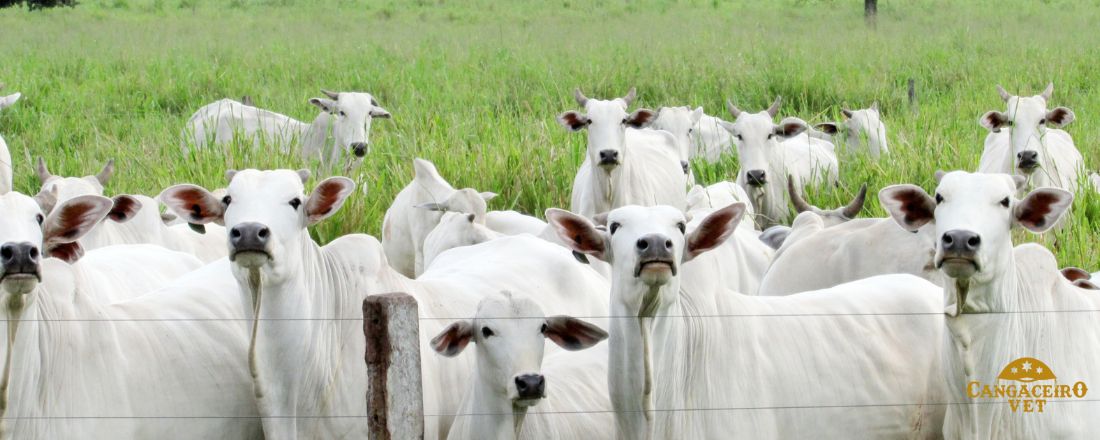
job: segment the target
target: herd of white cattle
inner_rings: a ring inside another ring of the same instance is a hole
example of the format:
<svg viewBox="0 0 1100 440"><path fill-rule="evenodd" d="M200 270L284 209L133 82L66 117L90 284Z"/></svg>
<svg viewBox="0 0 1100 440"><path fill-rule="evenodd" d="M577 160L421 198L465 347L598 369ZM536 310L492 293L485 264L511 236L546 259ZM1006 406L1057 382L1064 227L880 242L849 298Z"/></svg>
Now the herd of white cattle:
<svg viewBox="0 0 1100 440"><path fill-rule="evenodd" d="M115 167L110 161L93 177L58 177L39 159L40 189L33 197L13 190L10 152L0 138L0 293L6 325L0 395L0 439L124 438L321 439L366 437L368 408L362 304L368 294L407 292L419 303L425 436L432 439L1019 438L1087 438L1100 431L1100 400L1053 400L1042 413L1017 413L1004 398L984 402L966 392L968 382L995 383L1003 367L1021 356L1042 359L1065 382L1100 386L1100 294L1085 270L1059 267L1052 252L1037 244L1012 245L1014 228L1040 233L1061 226L1083 181L1083 157L1062 127L1075 116L1065 107L1048 108L1053 87L1034 97L1014 96L998 87L1007 110L988 112L978 120L989 132L978 172L935 172L935 192L904 183L882 188L877 195L890 218L859 218L867 186L847 207L812 207L800 194L806 186L836 185L840 166L833 142L890 166L886 130L877 105L813 127L793 116L779 120L781 101L756 114L728 104L732 123L687 107L630 110L636 94L605 100L573 93L580 110L566 111L556 118L566 129L587 133L587 153L574 181L570 210L548 208L543 217L486 208L494 193L452 186L427 159L413 160L414 177L386 211L380 238L351 233L320 247L307 229L335 214L356 191L352 180L333 175L311 185L309 170L227 170L225 189L176 184L155 196L103 194ZM184 148L207 148L241 138L320 159L327 174L368 154L370 119L391 117L369 93L327 93L309 101L323 112L312 125L229 99L200 108L184 129ZM714 161L736 153L742 166L734 181L696 186L690 160ZM0 110L21 97L0 97Z"/></svg>

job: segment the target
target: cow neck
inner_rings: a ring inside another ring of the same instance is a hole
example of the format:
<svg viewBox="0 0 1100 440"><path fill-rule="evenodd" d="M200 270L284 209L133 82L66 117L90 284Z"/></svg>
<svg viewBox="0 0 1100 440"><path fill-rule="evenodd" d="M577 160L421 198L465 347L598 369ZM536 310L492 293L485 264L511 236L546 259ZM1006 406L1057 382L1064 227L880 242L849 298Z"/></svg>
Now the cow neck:
<svg viewBox="0 0 1100 440"><path fill-rule="evenodd" d="M507 397L502 395L478 375L476 371L482 371L481 358L479 354L478 359L478 366L471 378L470 384L459 408L459 414L475 414L479 416L463 417L464 420L456 420L456 426L452 428L452 437L475 439L494 439L501 440L519 438L527 408L514 406Z"/></svg>
<svg viewBox="0 0 1100 440"><path fill-rule="evenodd" d="M331 165L337 157L335 136L333 132L334 128L332 121L332 116L327 112L321 111L311 124L303 124L300 126L302 142L302 151L312 157L319 157L326 166Z"/></svg>
<svg viewBox="0 0 1100 440"><path fill-rule="evenodd" d="M784 163L785 155L783 149L787 148L785 143L772 141L776 144L765 146L774 152L764 154L771 170L777 170L776 176L767 176L769 182L761 189L746 188L753 203L758 219L757 223L762 229L783 223L789 216L786 191L788 178L788 171Z"/></svg>

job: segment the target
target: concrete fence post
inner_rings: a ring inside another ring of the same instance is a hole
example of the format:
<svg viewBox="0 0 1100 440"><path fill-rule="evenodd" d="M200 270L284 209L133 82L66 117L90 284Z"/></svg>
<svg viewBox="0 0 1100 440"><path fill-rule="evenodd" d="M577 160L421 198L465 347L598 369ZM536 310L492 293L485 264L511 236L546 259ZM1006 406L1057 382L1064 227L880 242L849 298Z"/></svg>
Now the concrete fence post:
<svg viewBox="0 0 1100 440"><path fill-rule="evenodd" d="M402 292L368 296L363 305L364 323L363 327L366 340L365 360L368 368L368 387L366 397L369 409L369 440L422 439L424 435L424 425L418 309L416 299Z"/></svg>

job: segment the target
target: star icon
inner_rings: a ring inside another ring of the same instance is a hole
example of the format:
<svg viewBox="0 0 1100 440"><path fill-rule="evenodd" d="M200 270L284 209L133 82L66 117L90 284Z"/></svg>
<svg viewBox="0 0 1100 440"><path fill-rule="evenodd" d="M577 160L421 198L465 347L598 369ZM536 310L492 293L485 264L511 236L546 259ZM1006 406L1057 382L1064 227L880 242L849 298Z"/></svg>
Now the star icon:
<svg viewBox="0 0 1100 440"><path fill-rule="evenodd" d="M1024 372L1025 371L1031 371L1032 364L1029 362L1026 361L1022 364Z"/></svg>
<svg viewBox="0 0 1100 440"><path fill-rule="evenodd" d="M1043 368L1041 367L1037 367L1036 369L1036 373L1040 374L1043 373Z"/></svg>
<svg viewBox="0 0 1100 440"><path fill-rule="evenodd" d="M1014 374L1018 373L1018 369L1016 367L1012 367L1014 368L1011 368L1011 372Z"/></svg>

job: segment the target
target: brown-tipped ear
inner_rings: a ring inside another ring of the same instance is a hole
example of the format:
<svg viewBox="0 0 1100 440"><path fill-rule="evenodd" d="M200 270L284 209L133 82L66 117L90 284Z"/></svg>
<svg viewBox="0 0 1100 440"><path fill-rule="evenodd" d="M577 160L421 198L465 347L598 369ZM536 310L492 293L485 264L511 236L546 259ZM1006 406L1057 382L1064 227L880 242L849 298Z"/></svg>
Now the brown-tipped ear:
<svg viewBox="0 0 1100 440"><path fill-rule="evenodd" d="M1016 205L1013 211L1016 223L1033 232L1040 233L1047 231L1055 224L1068 209L1072 203L1073 195L1067 191L1055 188L1039 188L1030 193Z"/></svg>
<svg viewBox="0 0 1100 440"><path fill-rule="evenodd" d="M808 126L803 120L793 117L786 117L774 128L774 133L779 136L787 138L796 136L807 130Z"/></svg>
<svg viewBox="0 0 1100 440"><path fill-rule="evenodd" d="M468 344L473 339L473 325L468 321L459 321L451 324L438 335L430 341L431 348L438 353L448 357L454 357L461 353Z"/></svg>
<svg viewBox="0 0 1100 440"><path fill-rule="evenodd" d="M112 200L113 204L112 208L108 214L109 219L117 223L125 223L135 216L142 207L142 203L130 195L117 195Z"/></svg>
<svg viewBox="0 0 1100 440"><path fill-rule="evenodd" d="M313 105L317 107L321 110L327 113L331 113L335 107L335 101L319 98L311 98L308 102Z"/></svg>
<svg viewBox="0 0 1100 440"><path fill-rule="evenodd" d="M854 112L848 109L842 107L841 112L844 117L848 119L852 118L854 114Z"/></svg>
<svg viewBox="0 0 1100 440"><path fill-rule="evenodd" d="M1098 286L1089 280L1078 280L1071 283L1079 288L1090 290L1100 290L1100 286Z"/></svg>
<svg viewBox="0 0 1100 440"><path fill-rule="evenodd" d="M56 258L71 264L74 263L84 256L84 251L79 242L72 242L70 243L59 243L47 248L46 253L49 257Z"/></svg>
<svg viewBox="0 0 1100 440"><path fill-rule="evenodd" d="M354 191L356 185L350 178L338 176L328 178L318 184L314 189L305 204L305 210L308 225L313 225L336 213L344 203L349 195Z"/></svg>
<svg viewBox="0 0 1100 440"><path fill-rule="evenodd" d="M608 333L593 324L568 316L551 316L545 320L546 328L544 335L559 346L570 351L576 351L589 348L608 338Z"/></svg>
<svg viewBox="0 0 1100 440"><path fill-rule="evenodd" d="M190 184L179 184L171 187L162 192L157 198L163 203L174 213L184 219L187 223L198 224L214 223L221 224L226 206L212 194L204 188Z"/></svg>
<svg viewBox="0 0 1100 440"><path fill-rule="evenodd" d="M580 253L590 255L605 261L608 242L608 238L587 219L582 216L563 210L552 208L545 211L545 217L560 239L573 250Z"/></svg>
<svg viewBox="0 0 1100 440"><path fill-rule="evenodd" d="M998 111L989 111L981 116L979 119L979 124L983 127L994 133L998 133L1003 128L1009 125L1009 120L1006 114Z"/></svg>
<svg viewBox="0 0 1100 440"><path fill-rule="evenodd" d="M903 229L914 232L926 224L934 220L935 202L922 188L909 184L887 186L879 192L880 204Z"/></svg>
<svg viewBox="0 0 1100 440"><path fill-rule="evenodd" d="M825 122L814 125L814 127L818 130L827 134L832 135L836 135L839 131L839 126L834 122Z"/></svg>
<svg viewBox="0 0 1100 440"><path fill-rule="evenodd" d="M575 111L567 111L558 116L557 119L560 124L571 131L578 131L588 126L591 122L587 116Z"/></svg>
<svg viewBox="0 0 1100 440"><path fill-rule="evenodd" d="M1082 269L1075 267L1066 267L1061 270L1061 274L1069 281L1075 281L1083 279L1087 280L1091 278L1091 274Z"/></svg>
<svg viewBox="0 0 1100 440"><path fill-rule="evenodd" d="M66 201L57 206L43 221L43 246L45 250L50 251L58 245L75 242L91 230L106 217L113 205L111 199L96 195L82 195Z"/></svg>
<svg viewBox="0 0 1100 440"><path fill-rule="evenodd" d="M723 243L733 234L745 211L745 204L740 201L713 212L703 219L696 229L687 234L685 241L685 246L682 261L686 263L701 254L717 247Z"/></svg>
<svg viewBox="0 0 1100 440"><path fill-rule="evenodd" d="M629 115L625 121L627 125L633 128L643 128L647 126L656 119L657 113L649 109L643 108L639 108Z"/></svg>
<svg viewBox="0 0 1100 440"><path fill-rule="evenodd" d="M1075 120L1075 116L1072 110L1065 107L1058 107L1047 112L1044 119L1046 125L1059 128L1069 124Z"/></svg>

